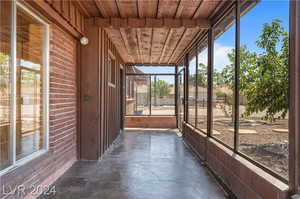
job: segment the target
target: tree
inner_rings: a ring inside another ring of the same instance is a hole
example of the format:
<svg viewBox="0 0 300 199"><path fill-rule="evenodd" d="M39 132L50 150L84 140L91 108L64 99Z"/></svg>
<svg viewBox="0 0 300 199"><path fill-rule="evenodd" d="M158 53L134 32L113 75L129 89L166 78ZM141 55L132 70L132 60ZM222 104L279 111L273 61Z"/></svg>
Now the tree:
<svg viewBox="0 0 300 199"><path fill-rule="evenodd" d="M197 73L197 82L198 86L202 87L206 87L207 85L207 66L205 64L201 63L199 63ZM194 74L190 76L190 81L192 82L196 82L196 74Z"/></svg>
<svg viewBox="0 0 300 199"><path fill-rule="evenodd" d="M288 109L288 56L288 34L281 25L281 21L278 19L274 19L271 24L267 23L263 25L263 29L259 40L255 43L262 51L258 55L254 52L250 52L246 46L242 46L240 52L240 93L247 98L246 110L243 116L248 116L254 113L261 112L265 112L264 119L272 121L277 119L286 117ZM231 63L231 64L225 67L222 73L224 77L226 85L232 88L234 84L233 83L235 51L233 51L227 55Z"/></svg>
<svg viewBox="0 0 300 199"><path fill-rule="evenodd" d="M171 88L168 82L167 82L163 80L156 80L158 81L154 82L153 92L155 96L161 98L170 94L171 90Z"/></svg>
<svg viewBox="0 0 300 199"><path fill-rule="evenodd" d="M199 63L198 68L197 76L198 80L197 82L198 86L203 87L207 87L207 66L205 64L201 63ZM214 70L213 75L214 80L214 84L217 86L224 85L224 78L222 76L221 72ZM193 74L190 78L192 82L195 81L196 81L196 74Z"/></svg>

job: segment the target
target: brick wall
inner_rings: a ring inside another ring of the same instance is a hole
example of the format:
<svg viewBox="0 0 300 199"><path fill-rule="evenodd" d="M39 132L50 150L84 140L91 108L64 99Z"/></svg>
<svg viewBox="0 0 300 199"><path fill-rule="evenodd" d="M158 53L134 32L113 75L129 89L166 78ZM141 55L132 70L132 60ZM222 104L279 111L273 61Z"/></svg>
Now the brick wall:
<svg viewBox="0 0 300 199"><path fill-rule="evenodd" d="M45 185L53 183L59 176L75 162L77 158L76 150L76 129L77 106L76 66L76 40L74 39L55 25L51 25L50 30L50 69L49 67L50 77L49 110L49 151L19 167L12 170L1 176L0 183L1 190L0 193L0 198L23 198L23 195L4 195L2 187L13 188L18 185L23 185L27 188L26 193L30 193L30 185ZM29 194L26 198L34 198L35 196Z"/></svg>
<svg viewBox="0 0 300 199"><path fill-rule="evenodd" d="M289 198L288 193L288 186L277 179L251 163L242 157L236 154L211 138L208 138L194 128L187 124L183 124L183 136L185 141L190 147L206 164L223 182L239 199L285 199Z"/></svg>
<svg viewBox="0 0 300 199"><path fill-rule="evenodd" d="M174 116L126 116L125 119L125 127L130 128L137 128L135 127L144 128L176 128L176 117Z"/></svg>

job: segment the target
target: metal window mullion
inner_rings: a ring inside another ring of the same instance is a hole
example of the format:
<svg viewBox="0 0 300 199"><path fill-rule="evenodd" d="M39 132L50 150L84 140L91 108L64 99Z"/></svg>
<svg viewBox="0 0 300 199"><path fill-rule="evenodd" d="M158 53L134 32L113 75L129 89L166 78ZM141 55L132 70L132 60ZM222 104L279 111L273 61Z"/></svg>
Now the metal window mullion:
<svg viewBox="0 0 300 199"><path fill-rule="evenodd" d="M198 107L198 101L197 103L198 99L198 44L196 47L196 68L195 79L196 77L195 84L196 84L195 87L196 91L195 92L195 127L197 128Z"/></svg>
<svg viewBox="0 0 300 199"><path fill-rule="evenodd" d="M213 112L212 107L213 103L212 98L213 100L212 94L213 96L213 71L214 65L213 61L214 53L214 45L213 30L211 27L208 32L208 57L207 80L207 136L210 137L211 137L212 133L212 126Z"/></svg>
<svg viewBox="0 0 300 199"><path fill-rule="evenodd" d="M234 128L234 151L238 151L239 141L239 83L240 63L240 0L237 0L236 3L236 10L235 8L236 14L236 22L235 41L235 65L234 76L235 74L234 81Z"/></svg>
<svg viewBox="0 0 300 199"><path fill-rule="evenodd" d="M176 122L176 126L178 129L178 79L179 75L177 74L178 72L178 67L176 64L175 69L175 73L176 75L174 76L175 80L175 89L174 93L175 91L174 101L175 105L175 109L174 112L175 110Z"/></svg>
<svg viewBox="0 0 300 199"><path fill-rule="evenodd" d="M188 103L189 97L189 65L188 56L190 55L186 54L185 61L186 66L185 73L185 120L188 124L189 120L189 115L188 117L189 111L189 101Z"/></svg>
<svg viewBox="0 0 300 199"><path fill-rule="evenodd" d="M17 69L16 71L17 65L17 61L16 52L17 48L16 43L17 45L16 36L17 36L16 29L16 1L12 1L12 15L11 17L12 21L12 25L11 52L11 100L11 122L10 120L11 125L10 132L10 147L11 145L10 151L10 155L11 161L13 165L16 163L16 111L17 111L16 107L17 103L16 97L17 73Z"/></svg>
<svg viewBox="0 0 300 199"><path fill-rule="evenodd" d="M152 82L151 77L153 76L149 76L150 82L150 86L149 90L150 88L149 93L149 114L151 117L152 113L152 84L151 80Z"/></svg>

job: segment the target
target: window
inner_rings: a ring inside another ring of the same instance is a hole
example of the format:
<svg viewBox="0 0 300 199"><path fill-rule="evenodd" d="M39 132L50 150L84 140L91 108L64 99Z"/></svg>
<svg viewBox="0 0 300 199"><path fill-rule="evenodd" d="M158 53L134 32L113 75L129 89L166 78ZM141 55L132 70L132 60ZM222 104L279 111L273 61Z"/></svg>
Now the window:
<svg viewBox="0 0 300 199"><path fill-rule="evenodd" d="M47 115L48 111L47 104L48 83L47 70L48 26L24 7L13 1L0 1L0 11L1 15L0 22L0 62L1 90L0 88L1 98L0 102L1 110L1 130L0 167L2 169L6 168L35 154L43 149L47 149ZM13 31L12 22L8 19L12 18L16 21L16 32ZM15 95L10 95L10 93L15 93ZM16 53L16 57L12 56Z"/></svg>
<svg viewBox="0 0 300 199"><path fill-rule="evenodd" d="M151 87L152 85L151 92L151 114L154 115L175 115L175 76L161 75L155 75L151 76Z"/></svg>
<svg viewBox="0 0 300 199"><path fill-rule="evenodd" d="M126 87L130 89L126 89L128 93L126 94L127 98L126 99L126 114L129 115L150 115L150 85L151 77L146 75L130 75L126 76L126 78L127 82Z"/></svg>
<svg viewBox="0 0 300 199"><path fill-rule="evenodd" d="M235 58L235 7L229 11L231 12L226 13L224 18L220 21L214 29L214 56L213 87L213 125L212 136L218 139L224 143L228 146L233 147L234 139L234 80Z"/></svg>
<svg viewBox="0 0 300 199"><path fill-rule="evenodd" d="M208 46L207 41L207 36L204 41L201 42L201 45L198 46L198 52L197 57L198 55L197 78L197 118L196 127L206 134L207 131L207 96L208 98L207 91L207 85L208 87L207 80L207 65L208 61L207 46Z"/></svg>
<svg viewBox="0 0 300 199"><path fill-rule="evenodd" d="M240 96L239 109L240 113L239 122L239 151L254 160L262 164L274 172L287 179L288 177L288 79L288 59L289 5L289 1L273 1L263 0L258 3L247 13L242 12L241 21L241 33L240 68ZM241 11L244 11L242 6Z"/></svg>
<svg viewBox="0 0 300 199"><path fill-rule="evenodd" d="M11 70L11 64L10 60L12 59L11 51L10 47L12 34L12 20L11 22L12 8L11 1L0 1L0 62L0 85L1 83L0 90L0 120L1 124L0 135L0 169L7 167L13 162L10 156L10 152L12 143L11 128L12 130L11 111L12 107L11 100L11 83L12 79Z"/></svg>
<svg viewBox="0 0 300 199"><path fill-rule="evenodd" d="M126 69L126 114L129 115L146 115L175 116L175 67L170 67L162 66L164 67L140 66L128 66Z"/></svg>
<svg viewBox="0 0 300 199"><path fill-rule="evenodd" d="M192 125L192 126L196 126L196 60L195 53L191 53L190 55L189 53L189 62L188 69L189 73L188 82L188 123Z"/></svg>

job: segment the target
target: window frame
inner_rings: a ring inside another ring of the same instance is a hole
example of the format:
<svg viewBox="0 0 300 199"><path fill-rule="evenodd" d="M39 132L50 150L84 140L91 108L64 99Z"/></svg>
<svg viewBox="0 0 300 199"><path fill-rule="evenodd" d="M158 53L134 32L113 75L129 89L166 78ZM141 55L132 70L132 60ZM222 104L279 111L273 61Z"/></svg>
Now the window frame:
<svg viewBox="0 0 300 199"><path fill-rule="evenodd" d="M149 116L166 116L175 117L176 115L176 102L175 104L176 99L175 90L176 74L175 72L173 73L147 73L139 74L127 72L125 74L126 81L128 80L127 77L131 77L148 76L150 79L150 83L149 85L150 89L149 94L149 114L140 115L130 114L125 113L125 116L129 116L127 117L134 116L142 116L140 117ZM152 89L151 91L152 85L151 86L152 77L154 77L155 76L167 76L174 77L174 114L160 114L162 115L152 113L152 109L153 103L151 97L152 99ZM126 84L126 91L130 86L130 92L132 92L132 86L129 80L129 84L131 85ZM130 98L132 96L127 96L127 92L126 92L126 96ZM131 93L133 98L134 98L134 93ZM126 104L125 102L125 106L127 106ZM174 68L176 67L175 65Z"/></svg>
<svg viewBox="0 0 300 199"><path fill-rule="evenodd" d="M298 136L297 131L299 126L295 125L295 120L289 119L289 158L288 162L289 172L288 170L289 177L288 179L284 178L274 171L259 162L239 151L239 113L238 104L239 100L238 96L239 92L239 87L240 47L240 19L243 14L241 8L242 4L240 0L236 0L230 5L219 15L215 18L212 19L212 26L208 31L208 86L207 125L207 132L206 134L188 122L188 98L185 98L185 112L184 123L194 128L207 139L211 139L222 145L233 153L238 155L245 159L245 160L261 169L268 174L274 177L284 183L290 185L290 189L299 194L300 175L295 171L300 167L296 164L299 163L299 158L290 158L294 155L297 154L299 147L294 145L297 141L291 143L291 140ZM234 81L236 82L233 91L235 95L234 98L233 110L235 115L234 118L234 146L232 147L228 145L221 140L211 134L213 129L212 126L213 113L212 106L212 94L214 57L214 42L215 40L213 31L216 26L226 15L231 9L235 9L235 21L236 25L235 32L235 50L236 54L235 58ZM289 32L290 38L294 37L295 33L299 28L292 25L292 20L297 21L295 16L300 12L300 7L294 8L291 6L297 4L294 2L290 2L290 28ZM289 93L295 89L298 80L293 73L296 70L295 57L290 55L289 59L290 63L289 67L290 71L289 73L292 78L289 79L290 83ZM191 50L185 53L183 58L187 72L189 69L188 56ZM289 107L295 106L296 102L295 98L300 96L289 95L290 104ZM189 75L186 75L184 80L187 85L186 92L188 97L189 88L188 90ZM295 43L291 39L289 48L290 50L297 47ZM299 113L294 113L289 110L289 118L293 118L291 116L295 116L298 118Z"/></svg>
<svg viewBox="0 0 300 199"><path fill-rule="evenodd" d="M49 34L49 24L31 10L24 5L18 1L12 1L11 16L12 23L11 34L11 47L10 45L11 57L10 63L11 71L11 94L10 101L11 99L10 120L11 125L10 132L10 140L9 153L10 165L4 169L0 170L0 176L19 167L49 151L49 41L50 43ZM17 102L16 100L17 80L17 20L17 8L22 9L25 13L29 15L39 22L45 28L43 40L44 40L43 45L43 84L43 132L44 130L43 148L28 155L18 160L16 158L16 110Z"/></svg>

